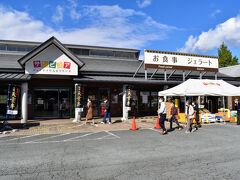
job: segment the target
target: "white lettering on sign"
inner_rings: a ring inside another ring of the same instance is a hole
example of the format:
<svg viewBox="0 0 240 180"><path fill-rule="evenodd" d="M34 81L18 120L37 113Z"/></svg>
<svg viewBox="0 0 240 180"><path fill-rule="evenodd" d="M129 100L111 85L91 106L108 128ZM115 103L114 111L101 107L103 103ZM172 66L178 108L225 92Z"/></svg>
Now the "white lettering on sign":
<svg viewBox="0 0 240 180"><path fill-rule="evenodd" d="M181 67L184 71L184 67L193 67L197 69L195 70L201 70L207 71L208 68L215 69L217 70L218 68L218 58L210 57L192 56L188 55L174 54L168 53L170 54L158 52L149 52L146 50L145 49L144 55L144 59L145 65L158 65L158 68L162 68L168 66L174 67L175 66Z"/></svg>

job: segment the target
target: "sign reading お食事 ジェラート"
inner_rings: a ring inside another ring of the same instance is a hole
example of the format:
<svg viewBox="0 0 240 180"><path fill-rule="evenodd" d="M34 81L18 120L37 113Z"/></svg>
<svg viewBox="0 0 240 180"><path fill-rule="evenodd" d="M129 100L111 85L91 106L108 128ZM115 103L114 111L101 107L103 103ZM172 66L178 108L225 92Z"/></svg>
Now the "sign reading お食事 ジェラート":
<svg viewBox="0 0 240 180"><path fill-rule="evenodd" d="M218 59L217 57L207 56L200 56L191 54L177 53L171 53L159 51L145 50L144 53L144 58L145 68L152 68L180 70L187 70L204 71L217 72L218 70Z"/></svg>
<svg viewBox="0 0 240 180"><path fill-rule="evenodd" d="M59 75L78 75L78 65L73 61L65 54L58 49L53 45L49 47L45 50L45 51L35 57L34 57L27 62L25 66L25 73L28 74L40 74Z"/></svg>

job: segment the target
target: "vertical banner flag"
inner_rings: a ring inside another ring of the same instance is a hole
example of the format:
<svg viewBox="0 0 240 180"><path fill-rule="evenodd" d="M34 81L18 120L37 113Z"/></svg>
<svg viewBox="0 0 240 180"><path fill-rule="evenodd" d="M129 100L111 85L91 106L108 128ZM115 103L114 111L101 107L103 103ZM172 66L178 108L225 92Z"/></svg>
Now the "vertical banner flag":
<svg viewBox="0 0 240 180"><path fill-rule="evenodd" d="M8 89L7 105L7 115L17 115L18 113L18 107L20 95L20 87L16 85L9 84Z"/></svg>
<svg viewBox="0 0 240 180"><path fill-rule="evenodd" d="M83 102L84 98L83 100L84 96L84 87L82 85L78 84L74 87L76 87L75 91L76 93L76 108L83 108Z"/></svg>
<svg viewBox="0 0 240 180"><path fill-rule="evenodd" d="M127 86L126 91L126 107L131 107L132 97L132 92L129 86Z"/></svg>

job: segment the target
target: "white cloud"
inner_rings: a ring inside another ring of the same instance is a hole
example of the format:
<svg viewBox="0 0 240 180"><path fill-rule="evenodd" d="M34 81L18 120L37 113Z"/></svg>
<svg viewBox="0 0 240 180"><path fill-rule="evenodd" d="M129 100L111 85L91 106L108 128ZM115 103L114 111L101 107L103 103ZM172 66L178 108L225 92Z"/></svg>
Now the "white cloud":
<svg viewBox="0 0 240 180"><path fill-rule="evenodd" d="M78 5L78 0L68 0L70 4L69 8L70 10L70 18L73 20L79 20L81 16L81 15L78 11L77 9Z"/></svg>
<svg viewBox="0 0 240 180"><path fill-rule="evenodd" d="M220 9L216 9L216 10L212 12L210 16L214 18L219 14L221 13L221 10Z"/></svg>
<svg viewBox="0 0 240 180"><path fill-rule="evenodd" d="M178 50L178 51L183 52L193 52L197 49L195 49L195 44L197 41L197 37L195 37L191 35L191 37L190 35L187 41L186 40L184 47Z"/></svg>
<svg viewBox="0 0 240 180"><path fill-rule="evenodd" d="M41 21L35 20L31 17L30 17L28 13L11 10L4 9L3 7L0 7L0 15L1 19L0 24L0 39L25 40L31 40L35 41L40 40L45 40L48 35L46 34L50 34L54 31L50 28L45 26Z"/></svg>
<svg viewBox="0 0 240 180"><path fill-rule="evenodd" d="M85 6L82 11L84 15L82 17L89 23L80 28L76 27L73 29L62 29L60 30L54 29L48 26L41 21L33 18L28 13L0 7L0 15L1 19L0 24L0 39L22 40L37 41L44 41L51 36L54 36L64 43L69 43L90 45L94 45L131 48L140 48L145 46L149 42L159 40L166 38L169 31L177 29L174 27L157 22L149 16L141 12L130 9L123 9L117 5L113 6Z"/></svg>
<svg viewBox="0 0 240 180"><path fill-rule="evenodd" d="M141 12L136 11L132 9L123 9L117 5L110 6L106 6L102 5L104 6L84 6L85 8L85 16L88 15L97 15L99 18L99 16L103 18L109 18L118 17L122 17L122 18L136 15L145 16L145 14Z"/></svg>
<svg viewBox="0 0 240 180"><path fill-rule="evenodd" d="M218 25L214 28L207 31L208 32L203 32L198 36L194 36L190 35L183 48L179 49L179 51L186 52L197 52L199 51L204 52L212 50L219 47L222 42L224 42L230 46L240 47L240 16L236 16L236 17L231 18L224 22Z"/></svg>
<svg viewBox="0 0 240 180"><path fill-rule="evenodd" d="M52 17L52 21L56 23L62 22L63 21L64 13L64 8L62 6L58 5L56 8L55 12Z"/></svg>
<svg viewBox="0 0 240 180"><path fill-rule="evenodd" d="M138 0L136 1L139 8L144 8L150 5L151 5L152 1L153 0Z"/></svg>

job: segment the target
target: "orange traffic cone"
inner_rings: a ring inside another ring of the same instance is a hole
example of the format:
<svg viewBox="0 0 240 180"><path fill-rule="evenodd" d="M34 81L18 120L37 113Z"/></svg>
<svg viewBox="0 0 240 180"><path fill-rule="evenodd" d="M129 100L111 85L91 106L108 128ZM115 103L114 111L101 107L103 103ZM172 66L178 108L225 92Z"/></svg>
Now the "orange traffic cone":
<svg viewBox="0 0 240 180"><path fill-rule="evenodd" d="M136 126L136 123L135 116L133 116L132 123L132 128L130 130L134 131L138 130Z"/></svg>
<svg viewBox="0 0 240 180"><path fill-rule="evenodd" d="M157 129L161 129L160 124L160 117L158 116L155 127L153 128Z"/></svg>

